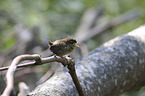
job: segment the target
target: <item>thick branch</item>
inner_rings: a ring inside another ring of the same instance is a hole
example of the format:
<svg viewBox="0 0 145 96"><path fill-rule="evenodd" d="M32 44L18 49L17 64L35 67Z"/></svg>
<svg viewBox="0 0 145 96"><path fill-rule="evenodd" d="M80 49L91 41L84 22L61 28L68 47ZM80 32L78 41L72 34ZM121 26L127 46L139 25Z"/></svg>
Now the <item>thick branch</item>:
<svg viewBox="0 0 145 96"><path fill-rule="evenodd" d="M145 40L145 26L143 26L125 35L120 36L106 43L102 46L89 53L88 55L77 60L76 61L76 70L78 77L83 89L85 95L88 96L117 96L124 92L129 91L137 90L144 86L145 84L145 74L144 76L145 70ZM53 77L41 85L39 85L32 93L31 91L31 96L77 96L78 94L72 82L71 78L69 78L69 74L65 72L57 72Z"/></svg>

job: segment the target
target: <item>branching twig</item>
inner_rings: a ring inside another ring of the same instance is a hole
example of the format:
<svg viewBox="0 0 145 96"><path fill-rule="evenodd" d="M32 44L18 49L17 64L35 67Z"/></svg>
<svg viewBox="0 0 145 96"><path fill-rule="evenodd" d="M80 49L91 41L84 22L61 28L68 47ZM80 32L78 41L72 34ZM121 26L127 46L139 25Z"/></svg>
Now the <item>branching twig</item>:
<svg viewBox="0 0 145 96"><path fill-rule="evenodd" d="M64 60L62 60L62 59L58 57L56 58L52 56L52 57L41 58L41 63L39 62L38 64L38 61L36 65L36 62L32 61L34 62L30 62L22 64L17 65L17 68L27 67L30 66L34 66L48 63L57 61L58 62L64 62ZM0 68L0 71L8 70L9 68L9 66L5 67Z"/></svg>
<svg viewBox="0 0 145 96"><path fill-rule="evenodd" d="M77 76L75 72L74 64L76 64L70 59L69 59L58 57L53 57L55 56L45 58L41 58L39 54L38 56L37 54L35 55L21 55L15 58L12 63L9 67L0 68L1 72L2 70L6 70L8 69L6 76L7 81L7 85L2 95L3 96L9 96L10 93L13 88L13 84L14 80L13 76L16 69L16 67L25 67L30 66L39 65L52 62L59 62L63 64L64 66L68 65L68 69L70 70L69 72L77 89L79 94L81 95L79 96L84 96L83 93L81 85L79 83ZM17 66L17 64L25 60L35 60L35 62L31 62L23 64Z"/></svg>
<svg viewBox="0 0 145 96"><path fill-rule="evenodd" d="M12 89L13 89L14 77L13 77L16 67L17 64L24 60L36 60L40 58L40 55L21 55L17 57L16 57L11 64L8 71L7 72L6 77L7 81L7 85L2 95L3 96L9 96Z"/></svg>
<svg viewBox="0 0 145 96"><path fill-rule="evenodd" d="M82 86L81 86L76 73L75 68L75 62L73 61L71 61L68 66L69 72L69 73L71 76L75 85L77 90L79 94L79 96L84 96L83 89L82 91Z"/></svg>

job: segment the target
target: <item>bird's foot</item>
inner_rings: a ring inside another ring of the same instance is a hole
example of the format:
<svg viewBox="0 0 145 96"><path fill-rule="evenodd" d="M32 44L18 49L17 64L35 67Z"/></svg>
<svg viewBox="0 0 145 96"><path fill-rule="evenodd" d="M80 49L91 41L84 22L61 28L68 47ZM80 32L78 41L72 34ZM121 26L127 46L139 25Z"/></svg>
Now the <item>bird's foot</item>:
<svg viewBox="0 0 145 96"><path fill-rule="evenodd" d="M61 58L64 58L68 60L69 59L73 59L69 56L71 55L63 55L65 56L61 56Z"/></svg>
<svg viewBox="0 0 145 96"><path fill-rule="evenodd" d="M52 55L56 58L57 58L57 55L55 54Z"/></svg>

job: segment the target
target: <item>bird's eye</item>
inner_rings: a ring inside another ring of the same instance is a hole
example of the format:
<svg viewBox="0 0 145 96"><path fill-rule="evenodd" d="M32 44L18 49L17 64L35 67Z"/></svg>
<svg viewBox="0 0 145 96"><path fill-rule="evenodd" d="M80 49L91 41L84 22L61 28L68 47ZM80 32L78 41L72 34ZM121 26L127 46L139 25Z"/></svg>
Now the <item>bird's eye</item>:
<svg viewBox="0 0 145 96"><path fill-rule="evenodd" d="M76 40L70 40L69 43L74 44L72 43L76 43Z"/></svg>
<svg viewBox="0 0 145 96"><path fill-rule="evenodd" d="M75 43L71 40L68 42L73 43Z"/></svg>

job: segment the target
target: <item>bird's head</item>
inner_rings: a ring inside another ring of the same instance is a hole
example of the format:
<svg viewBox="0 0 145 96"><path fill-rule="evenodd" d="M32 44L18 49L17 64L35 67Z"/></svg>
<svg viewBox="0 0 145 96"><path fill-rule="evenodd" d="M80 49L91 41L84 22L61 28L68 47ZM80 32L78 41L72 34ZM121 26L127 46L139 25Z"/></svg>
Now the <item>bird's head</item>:
<svg viewBox="0 0 145 96"><path fill-rule="evenodd" d="M72 44L77 47L80 47L77 45L77 41L76 40L71 38L67 38L66 41L67 44Z"/></svg>

